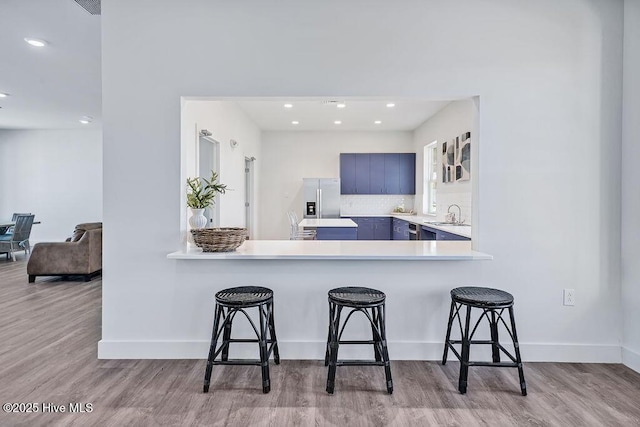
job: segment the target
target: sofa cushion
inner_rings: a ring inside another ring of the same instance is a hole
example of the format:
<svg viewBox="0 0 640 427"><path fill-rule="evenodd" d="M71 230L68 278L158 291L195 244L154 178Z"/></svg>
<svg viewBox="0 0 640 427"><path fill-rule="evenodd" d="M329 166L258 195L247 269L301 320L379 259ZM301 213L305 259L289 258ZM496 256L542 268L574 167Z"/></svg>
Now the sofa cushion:
<svg viewBox="0 0 640 427"><path fill-rule="evenodd" d="M98 229L102 228L102 222L96 222L94 223L83 223L76 225L73 235L70 240L72 242L76 242L80 240L86 231L94 229Z"/></svg>

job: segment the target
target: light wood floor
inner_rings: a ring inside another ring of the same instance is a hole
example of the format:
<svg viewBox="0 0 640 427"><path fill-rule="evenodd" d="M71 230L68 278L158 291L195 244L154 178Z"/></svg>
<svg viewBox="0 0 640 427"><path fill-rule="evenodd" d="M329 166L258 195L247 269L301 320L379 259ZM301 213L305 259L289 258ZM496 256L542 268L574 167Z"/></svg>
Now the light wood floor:
<svg viewBox="0 0 640 427"><path fill-rule="evenodd" d="M79 426L226 425L252 426L323 425L349 426L404 425L481 425L640 426L640 375L621 365L534 363L525 364L529 396L520 396L515 369L471 368L468 394L463 396L456 391L458 363L449 363L444 367L433 361L392 362L395 391L390 397L385 391L383 370L378 367L339 367L335 395L325 393L326 370L321 361L285 361L279 366L271 366L272 390L267 396L261 393L259 367L215 366L210 394L201 393L205 360L96 360L96 350L101 331L101 279L88 282L38 278L35 284L27 284L25 256L19 256L18 263L7 262L0 256L0 403L15 402L44 404L92 403L94 412L19 414L0 412L0 426L75 425Z"/></svg>

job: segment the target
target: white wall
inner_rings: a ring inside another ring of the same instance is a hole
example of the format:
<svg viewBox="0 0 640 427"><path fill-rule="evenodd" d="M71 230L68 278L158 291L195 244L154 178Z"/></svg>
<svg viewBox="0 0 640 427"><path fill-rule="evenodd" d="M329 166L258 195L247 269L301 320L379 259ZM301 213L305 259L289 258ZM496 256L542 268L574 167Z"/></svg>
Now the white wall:
<svg viewBox="0 0 640 427"><path fill-rule="evenodd" d="M295 210L301 219L303 214L302 178L325 178L340 177L340 153L413 152L411 132L341 132L337 131L319 132L286 132L264 131L262 135L263 147L262 153L264 160L262 164L260 197L262 206L260 217L261 239L288 239L289 233L286 211Z"/></svg>
<svg viewBox="0 0 640 427"><path fill-rule="evenodd" d="M640 182L640 172L637 165L640 160L640 123L638 119L640 115L640 29L637 24L640 20L640 0L625 0L624 5L625 9L624 32L624 74L622 168L622 295L624 319L623 326L623 362L640 373L640 266L637 261L640 256L640 233L638 225L640 218L640 196L638 192L638 182Z"/></svg>
<svg viewBox="0 0 640 427"><path fill-rule="evenodd" d="M30 212L36 215L35 219L42 223L33 227L30 242L45 241L62 241L72 235L76 223L102 221L102 136L100 130L0 130L0 219L10 219L13 212Z"/></svg>
<svg viewBox="0 0 640 427"><path fill-rule="evenodd" d="M436 208L436 219L440 221L444 220L448 207L452 204L457 204L461 207L462 217L466 223L471 223L472 211L472 181L458 181L447 183L442 183L441 148L443 143L452 140L466 132L472 132L471 138L472 144L479 139L473 132L476 111L474 102L471 98L452 102L429 119L414 131L414 142L417 155L416 184L416 203L418 212L423 213L424 171L424 147L437 140L438 154ZM455 208L451 211L458 215L458 212ZM477 148L472 154L477 153ZM474 172L472 167L472 178Z"/></svg>
<svg viewBox="0 0 640 427"><path fill-rule="evenodd" d="M434 316L417 341L441 342L447 307L447 289L466 283L484 284L505 289L515 294L520 339L537 350L538 359L580 359L620 361L620 202L622 30L622 3L608 0L473 1L363 1L283 2L191 0L188 4L168 0L110 1L103 3L104 218L106 223L104 245L103 332L100 353L136 358L159 342L168 350L163 357L182 357L181 346L208 340L215 289L240 283L276 283L294 292L309 292L309 298L321 297L328 287L341 283L364 283L400 292L404 283L421 283ZM341 261L321 263L271 262L197 262L166 260L166 254L176 250L180 241L181 189L180 141L180 96L373 96L380 95L450 99L480 96L478 239L474 239L478 249L495 256L491 262L432 263L426 262L369 264ZM295 325L283 295L277 307L279 324ZM562 288L576 289L576 307L562 307ZM148 211L150 206L156 207L142 228L131 212ZM323 340L322 333L308 336L288 335L287 340ZM137 236L123 245L122 236Z"/></svg>
<svg viewBox="0 0 640 427"><path fill-rule="evenodd" d="M182 155L184 179L198 175L196 151L199 130L205 129L212 132L212 138L220 144L220 163L219 182L228 186L225 195L216 195L215 202L220 204L220 227L245 227L245 158L257 157L254 166L254 178L260 175L261 153L260 130L234 102L186 100L182 104ZM257 220L260 209L258 197L255 204L252 235L257 236L259 228ZM188 215L187 210L181 222L182 228L186 232ZM230 143L233 138L239 144L233 149ZM182 191L186 207L186 186ZM254 185L256 192L260 190Z"/></svg>

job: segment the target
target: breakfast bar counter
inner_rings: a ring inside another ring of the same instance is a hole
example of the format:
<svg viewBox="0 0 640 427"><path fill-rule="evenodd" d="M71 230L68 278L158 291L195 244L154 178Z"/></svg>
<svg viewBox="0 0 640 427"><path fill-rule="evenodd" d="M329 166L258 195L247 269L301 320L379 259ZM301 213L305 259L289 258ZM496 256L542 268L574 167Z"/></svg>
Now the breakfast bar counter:
<svg viewBox="0 0 640 427"><path fill-rule="evenodd" d="M393 260L416 261L477 260L491 260L493 256L472 250L470 241L368 241L348 240L344 241L332 240L247 240L234 252L203 252L198 248L187 248L168 254L168 259L217 260L252 259L261 260Z"/></svg>

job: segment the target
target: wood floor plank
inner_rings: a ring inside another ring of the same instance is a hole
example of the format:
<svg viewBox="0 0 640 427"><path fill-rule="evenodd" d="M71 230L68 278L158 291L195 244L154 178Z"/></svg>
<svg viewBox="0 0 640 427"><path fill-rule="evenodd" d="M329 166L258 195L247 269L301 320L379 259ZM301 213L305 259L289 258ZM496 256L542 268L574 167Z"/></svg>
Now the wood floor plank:
<svg viewBox="0 0 640 427"><path fill-rule="evenodd" d="M18 255L18 262L6 261L0 256L0 402L68 404L72 402L94 404L92 413L46 413L28 414L0 413L0 426L225 426L230 425L247 426L424 426L435 425L466 426L640 426L640 375L621 365L588 364L527 363L525 367L529 395L523 398L519 392L517 371L512 369L471 368L468 393L462 396L457 392L458 364L421 361L392 361L394 394L386 394L384 371L378 367L338 367L334 396L325 392L327 370L322 361L284 361L278 366L271 364L271 393L262 394L259 368L251 366L214 366L210 393L201 393L205 360L97 360L97 346L101 329L101 281L99 277L91 281L38 278L34 285L27 282L25 257Z"/></svg>

